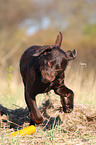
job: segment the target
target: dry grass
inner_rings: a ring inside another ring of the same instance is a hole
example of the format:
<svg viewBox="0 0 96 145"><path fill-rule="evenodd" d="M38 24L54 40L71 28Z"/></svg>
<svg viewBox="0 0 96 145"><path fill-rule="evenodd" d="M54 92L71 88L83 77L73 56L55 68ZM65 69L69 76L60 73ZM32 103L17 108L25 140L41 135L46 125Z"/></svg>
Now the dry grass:
<svg viewBox="0 0 96 145"><path fill-rule="evenodd" d="M1 121L1 126L0 130L1 130L0 136L1 143L2 145L9 144L16 144L20 145L27 144L37 144L45 145L50 144L54 145L61 144L67 145L72 144L95 144L96 142L96 107L93 107L89 105L85 105L79 104L80 105L75 104L74 110L72 113L68 114L63 113L61 107L59 96L55 95L53 91L50 91L48 95L44 94L45 95L38 95L37 98L38 105L41 112L44 118L44 122L40 125L36 125L37 132L32 135L21 137L17 136L9 139L8 135L12 132L13 132L13 129L9 129L10 123L12 128L13 127L28 126L29 122L28 113L28 109L24 108L15 107L15 109L11 110L10 109L1 107L1 113L3 116L2 115L0 119ZM9 114L7 117L5 115ZM3 120L7 120L7 122L5 121Z"/></svg>
<svg viewBox="0 0 96 145"><path fill-rule="evenodd" d="M17 136L9 139L9 137L8 136L13 129L9 130L10 129L5 127L1 127L1 144L26 144L26 145L31 143L32 144L53 144L76 144L95 144L96 142L96 112L95 110L96 108L88 106L80 105L75 105L74 111L70 114L65 114L62 112L60 110L59 104L57 103L53 105L52 101L51 99L51 103L47 104L45 102L46 106L46 111L50 117L46 119L46 117L44 117L47 121L47 128L44 132L44 129L46 125L44 127L44 123L43 125L36 126L37 130L35 134L27 136L21 137ZM60 123L61 122L56 123L56 119L56 118L58 114L62 122ZM52 128L52 123L51 121L51 125L49 122L49 126L48 128L48 123L51 119L52 120L52 116L55 120L53 122L53 126ZM28 125L28 123L26 124L25 122L24 126ZM21 115L19 114L21 118L22 118L22 113ZM42 113L44 113L43 111ZM50 128L51 126L51 130ZM44 108L44 105L43 106ZM3 125L3 122L2 123Z"/></svg>
<svg viewBox="0 0 96 145"><path fill-rule="evenodd" d="M82 144L96 144L96 81L95 72L93 71L87 72L85 66L82 66L74 72L71 68L70 64L66 72L66 77L65 81L68 87L72 89L74 91L75 95L74 105L74 110L72 113L68 114L63 113L61 107L60 99L58 95L54 94L53 90L47 94L38 95L37 98L37 103L42 115L44 119L44 123L40 125L36 125L37 132L32 135L22 137L16 136L18 137L9 138L8 135L15 130L9 128L11 124L11 127L16 128L28 126L29 122L28 109L25 108L26 105L24 101L23 94L23 88L20 86L17 87L10 82L10 88L9 88L4 92L0 90L1 103L3 106L0 106L1 114L0 120L1 124L0 131L0 142L2 145L9 144L16 144L21 145L26 144L36 144L47 145L51 144L54 145L61 144L59 145ZM4 106L7 106L6 107L4 112ZM8 95L9 89L11 90Z"/></svg>
<svg viewBox="0 0 96 145"><path fill-rule="evenodd" d="M38 107L39 107L44 118L44 121L42 125L36 126L37 132L32 135L22 137L16 136L18 137L11 138L9 139L8 135L14 130L9 128L9 127L11 123L11 127L20 127L28 126L29 122L28 114L28 110L24 108L26 105L24 101L23 88L17 81L16 85L14 82L19 79L20 79L20 76L15 72L17 71L12 72L12 78L8 79L9 74L6 75L6 78L4 82L4 88L3 86L3 82L1 79L2 83L2 87L0 89L0 104L7 108L9 111L9 113L5 111L6 112L1 113L1 115L5 114L5 116L1 116L0 119L1 124L0 125L0 142L2 145L9 144L15 144L19 145L28 144L37 144L45 145L50 144L55 145L59 144L61 145L66 144L64 145L75 144L95 144L96 142L96 82L95 69L89 69L88 65L86 63L82 63L82 61L77 56L77 59L69 65L66 71L65 84L74 91L75 95L75 99L74 101L75 105L74 110L72 113L68 114L64 114L62 111L60 102L59 98L53 91L49 92L49 93L48 97L46 94L40 95L37 96L37 101ZM42 102L46 102L46 100L49 100L49 105L44 107L44 103L42 106ZM52 36L52 40L50 37L49 44L51 41L53 42L53 34ZM40 38L39 34L38 37L36 37L35 41ZM11 110L11 116L9 108L14 110ZM8 114L9 114L8 118L6 118L7 113ZM73 66L75 62L76 60L76 64ZM18 77L18 78L16 78L16 74ZM16 70L15 67L14 70Z"/></svg>

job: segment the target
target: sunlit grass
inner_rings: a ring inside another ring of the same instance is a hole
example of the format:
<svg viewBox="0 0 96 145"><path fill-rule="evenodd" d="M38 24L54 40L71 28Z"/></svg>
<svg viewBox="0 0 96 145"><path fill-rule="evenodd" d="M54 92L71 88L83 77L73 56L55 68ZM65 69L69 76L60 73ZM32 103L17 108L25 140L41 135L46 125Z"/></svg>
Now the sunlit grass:
<svg viewBox="0 0 96 145"><path fill-rule="evenodd" d="M9 94L7 89L5 89L5 91L0 90L0 104L2 104L2 105L11 109L13 109L17 107L24 107L25 105L24 93L23 86L22 85L18 85L15 89L11 90L11 93Z"/></svg>
<svg viewBox="0 0 96 145"><path fill-rule="evenodd" d="M24 144L28 145L30 144L35 145L35 144L39 145L37 144L44 145L42 144L46 145L50 145L48 144L52 145L62 144L66 145L64 144L75 144L84 143L88 142L89 144L93 143L95 144L96 142L95 133L94 133L90 131L90 132L89 134L89 130L84 132L83 128L81 129L76 123L75 126L77 126L77 130L72 131L67 130L67 128L63 128L63 126L58 126L50 130L48 130L44 132L41 128L37 127L37 132L32 135L30 135L22 137L18 136L10 138L8 136L11 132L13 130L6 129L2 129L1 127L1 138L0 136L1 142L0 140L1 145L12 144L12 145L15 144L19 145ZM74 129L74 126L73 127Z"/></svg>
<svg viewBox="0 0 96 145"><path fill-rule="evenodd" d="M95 71L93 70L87 70L86 65L82 66L81 67L79 63L80 68L79 66L79 69L78 66L76 71L76 68L74 72L73 70L70 66L67 70L66 73L65 82L67 83L65 83L68 87L74 91L75 95L74 100L75 100L75 104L81 104L85 105L85 104L87 105L96 106L96 78Z"/></svg>
<svg viewBox="0 0 96 145"><path fill-rule="evenodd" d="M88 73L84 67L82 71L77 69L75 72L69 67L66 72L65 83L67 87L73 90L75 95L74 100L74 104L75 104L73 113L67 114L61 113L58 111L53 111L56 109L61 106L60 99L60 97L53 92L55 91L51 91L47 94L39 94L36 98L37 102L37 106L39 107L43 104L41 103L44 102L49 99L54 107L54 109L48 109L47 112L49 116L55 117L58 115L60 115L63 122L63 124L59 125L57 125L51 129L44 131L42 127L38 125L37 127L36 125L36 133L26 136L22 137L18 136L17 137L9 138L8 136L12 131L13 133L13 129L9 129L9 127L3 126L2 125L2 121L1 119L0 135L0 144L3 145L8 144L13 145L18 144L16 145L30 144L34 145L37 144L46 145L71 144L87 143L88 142L89 144L94 143L95 145L96 141L96 134L92 129L91 121L88 127L87 123L88 123L86 119L87 115L94 113L94 109L96 108L96 91L95 87L96 81L95 74L92 70L88 76L87 72ZM7 86L5 90L4 89L0 89L0 104L9 109L16 109L22 107L26 107L25 99L24 98L24 91L23 84L21 84L17 85L12 82L11 81L10 89L11 91L9 95L8 93ZM91 76L91 81L90 78L90 74Z"/></svg>

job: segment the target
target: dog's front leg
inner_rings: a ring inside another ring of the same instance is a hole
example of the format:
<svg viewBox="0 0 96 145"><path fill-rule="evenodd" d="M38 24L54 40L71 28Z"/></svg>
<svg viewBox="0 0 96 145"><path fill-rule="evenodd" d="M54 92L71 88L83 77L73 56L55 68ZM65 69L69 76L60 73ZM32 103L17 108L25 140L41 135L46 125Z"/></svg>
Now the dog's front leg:
<svg viewBox="0 0 96 145"><path fill-rule="evenodd" d="M62 86L56 90L55 89L55 94L56 92L59 96L60 95L62 107L63 107L63 111L66 113L68 113L72 112L73 108L74 104L73 106L74 102L74 95L73 91L69 89L64 85Z"/></svg>

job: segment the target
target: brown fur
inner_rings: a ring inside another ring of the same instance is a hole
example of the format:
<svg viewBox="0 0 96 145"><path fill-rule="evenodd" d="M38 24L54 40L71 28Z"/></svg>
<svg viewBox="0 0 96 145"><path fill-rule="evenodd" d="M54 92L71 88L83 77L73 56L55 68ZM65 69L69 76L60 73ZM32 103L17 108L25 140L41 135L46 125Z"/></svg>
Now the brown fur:
<svg viewBox="0 0 96 145"><path fill-rule="evenodd" d="M76 55L77 55L76 50L64 52L61 48L60 50L62 39L62 34L60 31L59 35L58 35L54 45L37 46L37 45L29 47L23 54L20 61L20 70L24 85L25 89L25 98L27 105L29 109L31 121L30 123L33 124L37 123L38 124L43 122L43 119L37 107L35 98L37 94L44 93L50 91L52 88L56 94L60 95L62 107L63 107L63 111L66 113L70 113L73 109L73 105L74 95L73 91L67 88L64 83L64 72L69 61L73 59L75 59Z"/></svg>

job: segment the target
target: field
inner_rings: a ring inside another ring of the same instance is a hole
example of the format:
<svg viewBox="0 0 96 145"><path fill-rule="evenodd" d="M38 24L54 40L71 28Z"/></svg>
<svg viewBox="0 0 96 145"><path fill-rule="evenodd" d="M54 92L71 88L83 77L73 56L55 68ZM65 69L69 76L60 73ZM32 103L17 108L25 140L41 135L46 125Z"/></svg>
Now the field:
<svg viewBox="0 0 96 145"><path fill-rule="evenodd" d="M9 1L0 0L0 145L30 145L28 144L37 145L96 145L96 0L76 0L72 1L60 0L39 0L41 1L33 0L7 0ZM25 49L32 45L53 45L57 36L59 31L61 31L63 35L62 48L65 52L69 50L73 50L75 48L77 51L77 56L75 60L70 62L66 70L65 75L65 83L67 87L73 90L75 95L74 102L74 109L72 113L67 114L62 112L62 110L59 96L54 94L53 90L46 94L40 94L36 97L37 101L38 107L44 119L43 123L39 125L36 125L36 133L22 137L18 136L9 138L9 134L14 131L29 125L29 113L24 98L24 89L19 70L19 61L21 56Z"/></svg>
<svg viewBox="0 0 96 145"><path fill-rule="evenodd" d="M0 118L0 144L4 145L7 144L15 144L19 145L23 144L50 145L48 144L56 145L60 144L61 145L82 144L86 145L93 144L91 145L96 144L96 80L94 80L95 76L94 72L90 72L92 76L90 81L90 75L89 75L86 80L86 71L85 66L80 66L80 70L75 71L75 77L73 71L71 70L71 66L69 65L66 72L66 79L65 81L67 86L73 90L75 94L74 106L74 110L72 113L68 114L64 114L61 109L61 106L59 96L58 96L52 91L51 91L47 94L42 94L37 96L37 103L40 110L44 118L44 122L40 125L36 125L36 133L22 137L19 136L10 138L8 136L10 133L14 131L14 129L23 127L28 126L29 122L28 110L24 101L23 89L23 85L21 83L19 86L14 84L12 86L12 82L8 82L8 87L7 87L5 92L4 92L0 90L0 99L2 106L0 106L0 111L4 110L2 115ZM10 126L14 128L11 128L10 130Z"/></svg>

